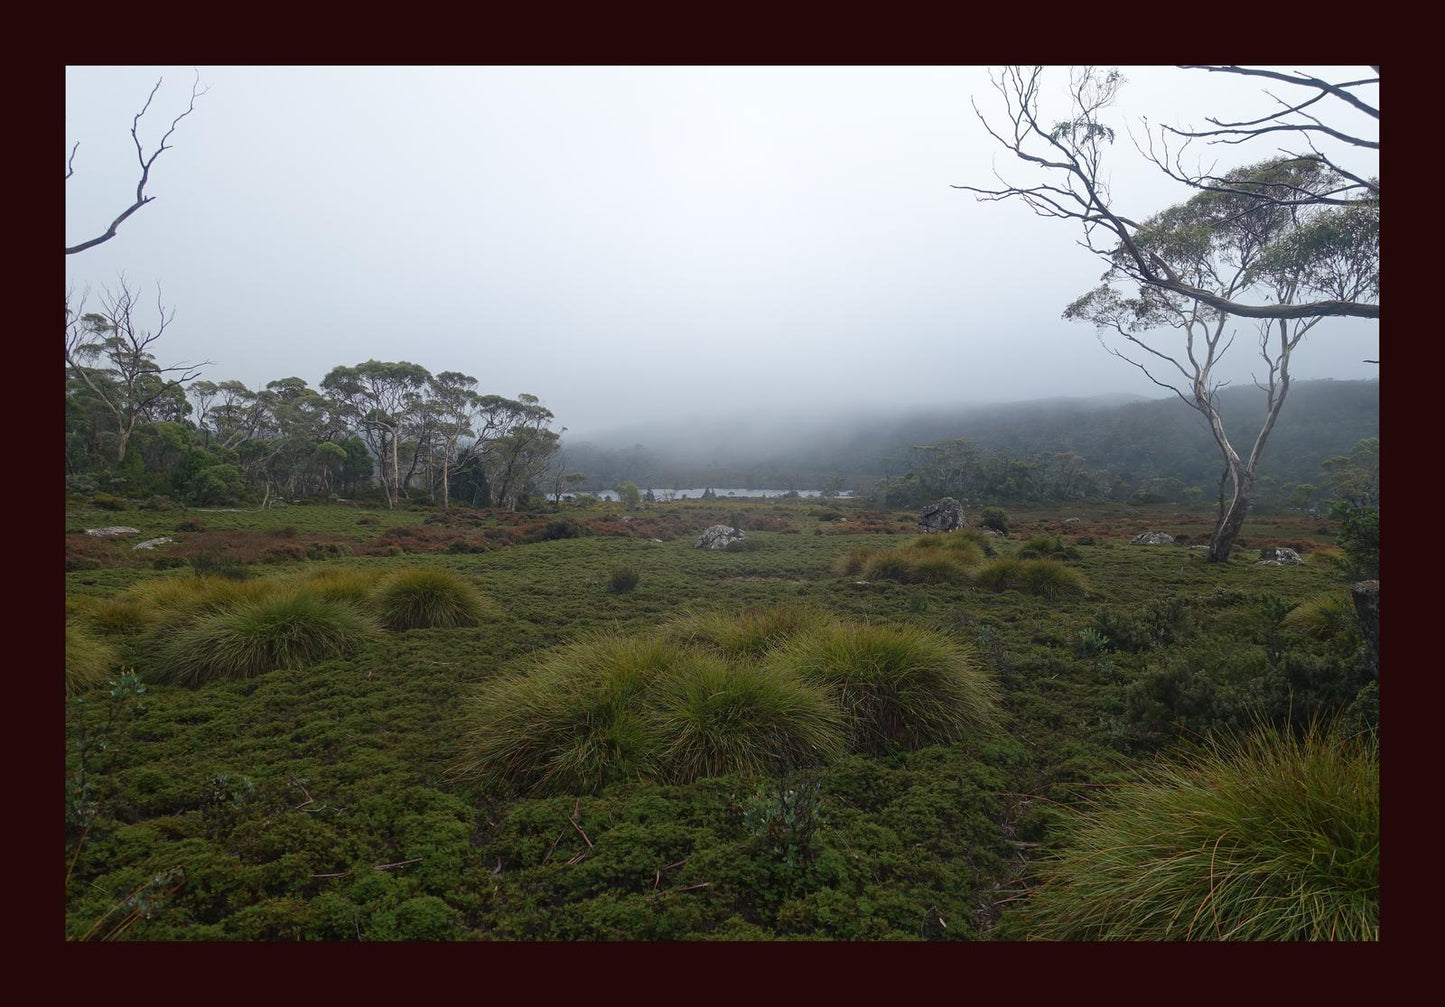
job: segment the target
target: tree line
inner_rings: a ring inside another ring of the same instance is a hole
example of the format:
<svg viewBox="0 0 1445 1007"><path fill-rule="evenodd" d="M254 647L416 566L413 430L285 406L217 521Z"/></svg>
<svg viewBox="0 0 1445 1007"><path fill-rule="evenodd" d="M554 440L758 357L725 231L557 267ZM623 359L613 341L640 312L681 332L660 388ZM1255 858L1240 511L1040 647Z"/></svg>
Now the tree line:
<svg viewBox="0 0 1445 1007"><path fill-rule="evenodd" d="M514 508L535 492L559 458L560 432L552 429L554 415L533 395L504 396L479 392L477 379L454 369L433 374L418 363L374 361L334 367L315 389L299 377L282 377L254 390L237 380L201 380L199 365L162 366L151 351L169 319L162 309L160 325L150 330L137 323L137 297L122 283L120 292L105 294L97 312L67 302L65 457L68 486L79 491L111 490L135 496L164 495L195 504L216 505L333 496L377 495L390 507L421 498L449 506L455 497L469 505Z"/></svg>

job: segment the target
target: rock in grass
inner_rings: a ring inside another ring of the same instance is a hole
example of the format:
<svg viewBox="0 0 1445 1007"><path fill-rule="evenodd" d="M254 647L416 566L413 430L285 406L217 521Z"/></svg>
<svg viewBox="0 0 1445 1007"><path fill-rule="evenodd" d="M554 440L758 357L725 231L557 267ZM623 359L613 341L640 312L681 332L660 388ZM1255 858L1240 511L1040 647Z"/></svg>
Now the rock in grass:
<svg viewBox="0 0 1445 1007"><path fill-rule="evenodd" d="M1154 532L1140 534L1131 540L1131 544L1136 545L1151 545L1174 544L1174 538L1166 533Z"/></svg>
<svg viewBox="0 0 1445 1007"><path fill-rule="evenodd" d="M140 530L136 528L125 526L108 526L100 528L86 529L86 534L95 537L122 537L131 535L140 534Z"/></svg>
<svg viewBox="0 0 1445 1007"><path fill-rule="evenodd" d="M695 548L703 548L713 550L725 549L729 545L743 540L746 536L742 530L725 525L718 524L710 527L703 531L695 544Z"/></svg>
<svg viewBox="0 0 1445 1007"><path fill-rule="evenodd" d="M175 540L166 536L143 541L132 546L132 550L152 550L162 545L174 542Z"/></svg>
<svg viewBox="0 0 1445 1007"><path fill-rule="evenodd" d="M935 502L927 505L920 510L918 522L926 532L950 532L967 526L960 501L950 497L945 497Z"/></svg>
<svg viewBox="0 0 1445 1007"><path fill-rule="evenodd" d="M1295 565L1302 564L1303 560L1295 550L1285 547L1265 547L1260 550L1260 555L1257 564L1280 565Z"/></svg>

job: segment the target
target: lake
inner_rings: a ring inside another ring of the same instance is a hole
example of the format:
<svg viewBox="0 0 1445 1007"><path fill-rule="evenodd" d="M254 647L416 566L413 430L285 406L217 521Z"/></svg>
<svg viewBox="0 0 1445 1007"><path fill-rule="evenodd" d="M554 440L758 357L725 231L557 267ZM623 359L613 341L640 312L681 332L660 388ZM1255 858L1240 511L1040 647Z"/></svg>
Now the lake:
<svg viewBox="0 0 1445 1007"><path fill-rule="evenodd" d="M759 499L783 497L794 491L777 489L734 489L712 488L719 500L752 498ZM672 499L700 499L707 487L682 489L663 489L653 488L651 491L658 502L665 502ZM610 501L618 501L618 494L611 490L591 491L593 496ZM817 499L822 497L822 490L796 490L797 497ZM839 491L837 495L839 499L847 499L853 496L852 491ZM562 499L569 500L575 499L576 493L563 494ZM639 487L645 497L648 488Z"/></svg>

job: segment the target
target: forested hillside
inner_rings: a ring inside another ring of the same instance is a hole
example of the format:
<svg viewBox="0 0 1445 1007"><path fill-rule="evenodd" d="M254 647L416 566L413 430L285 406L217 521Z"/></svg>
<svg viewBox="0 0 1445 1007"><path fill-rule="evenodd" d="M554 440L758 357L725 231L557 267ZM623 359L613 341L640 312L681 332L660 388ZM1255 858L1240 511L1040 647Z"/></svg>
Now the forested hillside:
<svg viewBox="0 0 1445 1007"><path fill-rule="evenodd" d="M1151 481L1173 479L1211 493L1220 475L1219 453L1200 414L1174 397L1121 403L1116 398L1057 400L919 412L901 411L885 416L855 412L836 417L783 423L756 416L689 427L685 435L662 423L565 445L568 467L588 474L587 488L607 488L626 480L644 487L731 486L754 488L820 488L836 475L853 489L866 490L877 480L898 478L919 467L918 446L963 438L986 454L1002 455L1004 464L1069 453L1078 454L1082 470L1111 477L1097 482L1126 496ZM1259 469L1264 486L1321 483L1321 462L1347 452L1358 440L1379 436L1379 381L1325 381L1295 382ZM1264 395L1253 387L1225 388L1222 405L1231 438L1247 452L1266 409Z"/></svg>

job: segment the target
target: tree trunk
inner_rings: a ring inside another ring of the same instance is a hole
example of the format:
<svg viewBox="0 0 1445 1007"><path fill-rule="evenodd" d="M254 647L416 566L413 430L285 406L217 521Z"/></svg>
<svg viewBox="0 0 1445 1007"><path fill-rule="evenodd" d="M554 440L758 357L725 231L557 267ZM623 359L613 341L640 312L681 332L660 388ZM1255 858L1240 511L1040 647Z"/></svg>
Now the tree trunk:
<svg viewBox="0 0 1445 1007"><path fill-rule="evenodd" d="M1248 471L1233 471L1234 491L1228 506L1225 510L1212 537L1206 559L1207 563L1227 562L1248 510L1253 478Z"/></svg>
<svg viewBox="0 0 1445 1007"><path fill-rule="evenodd" d="M449 508L449 450L444 453L442 464L442 472L443 508Z"/></svg>

